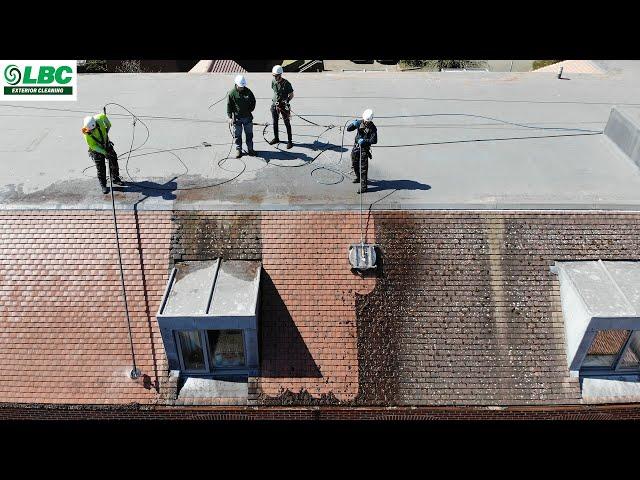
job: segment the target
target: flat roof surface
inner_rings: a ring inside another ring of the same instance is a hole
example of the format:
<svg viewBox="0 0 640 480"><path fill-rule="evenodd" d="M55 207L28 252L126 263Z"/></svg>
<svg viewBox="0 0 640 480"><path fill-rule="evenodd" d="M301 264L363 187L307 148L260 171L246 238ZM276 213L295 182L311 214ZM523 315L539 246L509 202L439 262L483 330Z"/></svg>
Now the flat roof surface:
<svg viewBox="0 0 640 480"><path fill-rule="evenodd" d="M203 315L207 313L208 303L214 283L216 272L219 267L219 260L213 260L211 261L181 262L175 265L176 271L174 280L169 290L166 303L162 311L162 315L176 315L180 316L199 315Z"/></svg>
<svg viewBox="0 0 640 480"><path fill-rule="evenodd" d="M373 107L380 138L370 165L370 191L364 197L365 208L381 209L444 208L479 209L512 208L639 209L640 171L601 133L615 104L636 111L640 106L640 62L599 62L607 72L601 75L572 74L559 81L554 73L464 72L434 73L412 72L337 72L286 74L296 92L291 108L319 127L293 117L294 149L281 151L263 141L262 126L254 127L255 147L261 156L221 161L231 149L224 99L232 83L234 74L86 74L78 76L78 102L0 103L0 209L42 208L111 208L110 196L101 194L80 128L83 116L103 110L105 103L116 102L138 115L150 131L138 122L133 139L132 117L116 105L106 107L113 124L111 136L119 153L128 150L133 140L135 150L128 162L125 155L119 159L123 179L131 183L116 192L118 208L161 209L326 209L358 208L360 200L351 181L349 155L354 133L341 134L337 126ZM270 122L270 73L247 73L247 80L257 99L254 122ZM267 128L266 139L272 139L271 127Z"/></svg>
<svg viewBox="0 0 640 480"><path fill-rule="evenodd" d="M232 260L221 261L215 260L177 262L175 266L176 270L175 278L168 291L166 304L159 314L165 316L189 316L193 315L226 316L252 316L256 314L256 309L260 283L260 261Z"/></svg>
<svg viewBox="0 0 640 480"><path fill-rule="evenodd" d="M566 272L587 308L593 316L613 317L622 316L638 316L640 309L640 263L631 261L580 261L578 262L562 262L558 263L559 268Z"/></svg>
<svg viewBox="0 0 640 480"><path fill-rule="evenodd" d="M256 305L258 297L260 278L260 262L254 261L229 260L222 263L215 285L212 303L209 311L209 315L220 316L251 316L256 314Z"/></svg>

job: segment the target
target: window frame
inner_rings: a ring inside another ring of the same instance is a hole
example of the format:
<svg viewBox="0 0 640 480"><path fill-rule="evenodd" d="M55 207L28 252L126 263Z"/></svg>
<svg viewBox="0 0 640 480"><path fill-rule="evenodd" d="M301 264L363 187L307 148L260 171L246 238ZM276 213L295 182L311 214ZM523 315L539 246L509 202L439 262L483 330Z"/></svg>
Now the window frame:
<svg viewBox="0 0 640 480"><path fill-rule="evenodd" d="M211 371L210 368L208 355L207 353L206 338L203 339L202 330L196 329L178 329L174 331L174 335L177 347L180 364L182 372L190 374L200 374L202 375L207 374ZM205 368L198 370L187 369L184 360L182 350L182 342L180 338L179 332L193 332L197 332L200 339L201 344L204 358Z"/></svg>
<svg viewBox="0 0 640 480"><path fill-rule="evenodd" d="M640 332L640 330L627 329L621 328L609 328L605 330L597 330L589 346L591 349L591 345L597 336L598 332L612 330L626 330L630 332L622 347L621 347L612 363L611 367L591 366L584 366L584 362L588 354L585 354L580 369L580 376L623 375L635 374L640 373L640 363L634 367L621 367L620 363L630 345L631 340L635 332Z"/></svg>
<svg viewBox="0 0 640 480"><path fill-rule="evenodd" d="M214 374L218 373L229 372L233 373L233 372L246 370L248 368L247 363L247 350L245 330L241 329L234 329L226 328L224 329L208 329L203 331L205 335L207 342L207 354L209 358L209 364L211 364L210 372ZM218 367L212 366L215 364L214 360L211 356L211 353L209 349L209 331L216 331L220 332L227 331L239 331L242 338L243 354L243 365L235 366L222 367Z"/></svg>
<svg viewBox="0 0 640 480"><path fill-rule="evenodd" d="M218 329L214 328L202 329L195 329L181 328L173 330L174 337L176 344L181 370L182 373L188 374L194 376L206 376L230 374L241 374L249 370L247 363L247 341L244 329L222 328ZM221 367L221 368L213 366L209 345L208 330L215 331L239 331L242 337L244 364L240 366ZM182 351L182 344L180 338L179 332L194 332L198 332L202 347L205 363L205 369L199 370L192 370L186 369Z"/></svg>

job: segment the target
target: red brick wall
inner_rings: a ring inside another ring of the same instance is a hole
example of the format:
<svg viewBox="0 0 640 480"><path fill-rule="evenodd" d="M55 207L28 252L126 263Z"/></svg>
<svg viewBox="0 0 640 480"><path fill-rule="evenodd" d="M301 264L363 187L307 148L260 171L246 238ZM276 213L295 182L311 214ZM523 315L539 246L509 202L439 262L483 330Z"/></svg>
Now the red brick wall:
<svg viewBox="0 0 640 480"><path fill-rule="evenodd" d="M129 406L119 407L71 406L67 405L51 406L34 405L27 407L12 405L0 405L0 420L173 420L336 420L359 420L424 421L447 420L480 421L519 420L523 421L546 420L572 421L577 420L617 421L640 420L640 405L565 406L520 408L512 407L501 410L467 407L407 407L387 408L365 407L204 407L179 407Z"/></svg>

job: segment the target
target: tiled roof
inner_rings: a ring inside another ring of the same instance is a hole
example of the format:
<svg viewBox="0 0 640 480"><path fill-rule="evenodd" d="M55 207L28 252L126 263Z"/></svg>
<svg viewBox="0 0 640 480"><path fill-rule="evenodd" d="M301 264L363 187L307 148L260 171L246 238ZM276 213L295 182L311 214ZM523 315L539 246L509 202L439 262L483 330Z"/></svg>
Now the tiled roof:
<svg viewBox="0 0 640 480"><path fill-rule="evenodd" d="M190 73L245 73L248 71L233 60L201 60L191 68Z"/></svg>
<svg viewBox="0 0 640 480"><path fill-rule="evenodd" d="M561 66L563 69L563 73L575 73L598 74L605 74L604 70L589 60L566 60L534 70L537 72L549 72L558 73Z"/></svg>
<svg viewBox="0 0 640 480"><path fill-rule="evenodd" d="M346 405L539 405L580 402L578 380L568 377L557 279L548 269L556 260L603 259L632 259L640 257L639 214L502 212L374 211L366 219L368 240L377 242L383 251L379 277L361 277L349 271L347 245L360 240L357 212L208 212L186 211L170 213L119 213L128 294L139 366L148 379L135 382L127 378L130 356L109 212L0 212L0 355L5 367L0 375L0 402L85 403L164 402L166 397L151 388L157 377L162 390L167 366L155 316L173 261L215 258L262 260L264 271L261 316L261 376L249 383L251 404L339 403Z"/></svg>
<svg viewBox="0 0 640 480"><path fill-rule="evenodd" d="M233 60L213 60L209 71L212 73L246 73L247 71L243 67Z"/></svg>
<svg viewBox="0 0 640 480"><path fill-rule="evenodd" d="M557 279L548 269L556 260L634 258L640 254L633 214L575 214L436 212L373 212L367 219L369 241L374 240L383 247L383 277L362 279L348 271L345 246L359 239L357 215L346 213L221 213L187 212L176 215L177 233L173 249L177 259L213 258L222 255L262 259L268 278L264 285L262 349L263 373L254 386L255 401L269 403L341 402L355 404L551 404L579 402L580 396L578 381L568 376L564 347L563 323ZM356 346L357 362L353 362L353 342Z"/></svg>
<svg viewBox="0 0 640 480"><path fill-rule="evenodd" d="M155 384L166 362L162 343L154 316L167 279L168 245L171 234L170 214L141 212L137 218L130 212L119 212L118 216L128 300L138 366L145 376L136 381L127 378L131 367L130 349L119 275L111 214L107 212L76 212L72 211L32 212L0 213L0 358L4 366L0 379L0 402L84 403L147 403L156 401Z"/></svg>

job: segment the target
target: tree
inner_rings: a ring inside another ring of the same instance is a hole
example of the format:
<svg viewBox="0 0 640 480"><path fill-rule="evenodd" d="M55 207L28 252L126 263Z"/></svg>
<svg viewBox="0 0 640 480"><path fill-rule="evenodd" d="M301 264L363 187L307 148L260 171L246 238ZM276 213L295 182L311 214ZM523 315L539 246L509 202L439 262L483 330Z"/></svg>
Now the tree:
<svg viewBox="0 0 640 480"><path fill-rule="evenodd" d="M437 71L440 71L444 69L457 69L486 68L486 60L419 60L413 59L411 60L401 60L401 65L411 68L420 68Z"/></svg>
<svg viewBox="0 0 640 480"><path fill-rule="evenodd" d="M107 64L106 60L86 60L84 67L84 71L88 73L92 73L107 72Z"/></svg>
<svg viewBox="0 0 640 480"><path fill-rule="evenodd" d="M141 64L140 60L123 60L119 66L115 69L117 73L141 73L142 71Z"/></svg>

